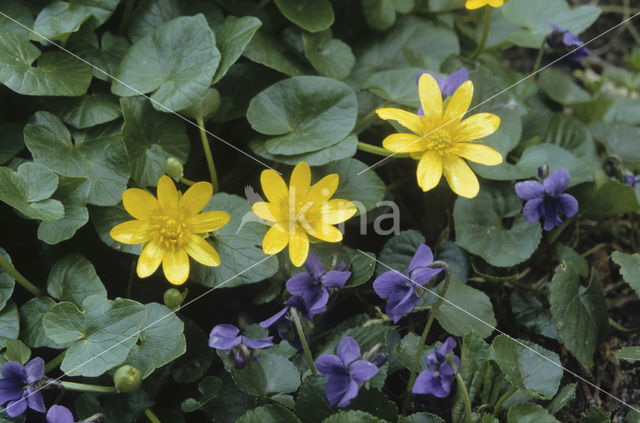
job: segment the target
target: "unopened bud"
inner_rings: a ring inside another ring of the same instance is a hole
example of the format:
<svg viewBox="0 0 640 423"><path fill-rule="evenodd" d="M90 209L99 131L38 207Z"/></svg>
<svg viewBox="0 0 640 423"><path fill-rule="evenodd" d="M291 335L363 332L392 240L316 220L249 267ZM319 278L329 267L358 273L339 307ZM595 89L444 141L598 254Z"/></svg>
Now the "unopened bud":
<svg viewBox="0 0 640 423"><path fill-rule="evenodd" d="M163 297L164 303L167 307L173 310L181 306L188 293L188 289L181 293L178 289L172 288L166 290Z"/></svg>
<svg viewBox="0 0 640 423"><path fill-rule="evenodd" d="M132 366L128 365L124 365L119 368L116 372L113 377L115 387L117 392L126 393L132 393L138 390L142 382L142 373L136 368Z"/></svg>
<svg viewBox="0 0 640 423"><path fill-rule="evenodd" d="M173 157L169 157L166 161L166 174L175 180L179 180L183 175L183 166L181 162L177 158Z"/></svg>

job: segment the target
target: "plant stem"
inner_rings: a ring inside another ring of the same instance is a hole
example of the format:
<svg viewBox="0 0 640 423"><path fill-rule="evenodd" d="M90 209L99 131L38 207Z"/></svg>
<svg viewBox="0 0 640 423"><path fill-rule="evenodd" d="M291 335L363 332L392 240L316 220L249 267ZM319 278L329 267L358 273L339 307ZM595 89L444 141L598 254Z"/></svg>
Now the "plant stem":
<svg viewBox="0 0 640 423"><path fill-rule="evenodd" d="M197 117L197 123L198 125L203 147L204 152L207 162L213 188L214 193L218 192L219 185L215 166L212 154L206 132L205 133L204 121L202 116Z"/></svg>
<svg viewBox="0 0 640 423"><path fill-rule="evenodd" d="M190 180L184 177L180 177L179 180L182 183L186 185L191 186L195 184L195 181Z"/></svg>
<svg viewBox="0 0 640 423"><path fill-rule="evenodd" d="M631 34L637 43L640 44L640 34L633 25L632 20L628 20L631 15L630 4L630 0L623 0L624 9L623 18L625 20L627 20L626 25L628 30Z"/></svg>
<svg viewBox="0 0 640 423"><path fill-rule="evenodd" d="M134 6L135 0L127 0L125 6L123 14L118 30L118 34L123 34L130 19L131 14Z"/></svg>
<svg viewBox="0 0 640 423"><path fill-rule="evenodd" d="M446 273L443 290L439 295L438 300L431 309L429 313L429 317L423 331L413 363L410 374L409 382L406 389L402 407L402 414L405 414L407 410L411 396L411 391L416 380L419 363L422 358L424 350L426 339L438 310L442 303L446 294L450 280L450 268L445 262L439 261L434 261L430 267L439 267L444 268Z"/></svg>
<svg viewBox="0 0 640 423"><path fill-rule="evenodd" d="M518 389L518 388L514 386L507 391L498 399L493 408L493 416L497 416L505 401L513 395Z"/></svg>
<svg viewBox="0 0 640 423"><path fill-rule="evenodd" d="M146 409L144 413L151 423L161 423L160 419L155 415L151 409Z"/></svg>
<svg viewBox="0 0 640 423"><path fill-rule="evenodd" d="M466 423L472 423L472 418L471 403L469 395L463 380L459 373L456 363L449 357L447 357L447 360L451 366L455 374L458 383L458 387L461 391L463 395L464 403L465 407ZM501 397L498 401L500 401Z"/></svg>
<svg viewBox="0 0 640 423"><path fill-rule="evenodd" d="M112 394L117 392L115 386L102 386L94 385L72 382L64 381L58 382L64 389L72 391L85 392L103 394Z"/></svg>
<svg viewBox="0 0 640 423"><path fill-rule="evenodd" d="M358 149L369 153L374 154L381 156L387 157L391 156L400 158L404 158L411 157L409 153L394 153L381 147L376 146L366 143L358 141Z"/></svg>
<svg viewBox="0 0 640 423"><path fill-rule="evenodd" d="M535 79L535 75L540 68L544 54L545 49L547 41L547 37L545 37L539 49L533 69L530 75L526 85L519 96L522 100L526 99L526 95L530 87L533 83Z"/></svg>
<svg viewBox="0 0 640 423"><path fill-rule="evenodd" d="M304 352L305 357L314 376L318 375L313 359L312 355L307 342L301 323L299 316L296 309L292 307L290 310L292 316L296 327L297 333L300 339Z"/></svg>
<svg viewBox="0 0 640 423"><path fill-rule="evenodd" d="M81 421L80 423L92 423L97 420L99 419L103 419L104 418L104 414L102 413L97 413Z"/></svg>
<svg viewBox="0 0 640 423"><path fill-rule="evenodd" d="M16 270L14 266L0 253L0 266L25 289L35 296L41 296L45 293L37 287L28 280L20 273Z"/></svg>
<svg viewBox="0 0 640 423"><path fill-rule="evenodd" d="M383 108L387 106L391 103L390 101L386 101L382 103L382 104L375 108L366 115L356 123L356 124L353 131L357 134L361 128L370 120L377 115L376 114L376 113L378 109Z"/></svg>
<svg viewBox="0 0 640 423"><path fill-rule="evenodd" d="M55 357L45 365L45 373L49 372L53 370L59 366L62 362L65 356L66 352L66 350Z"/></svg>
<svg viewBox="0 0 640 423"><path fill-rule="evenodd" d="M472 61L478 58L480 54L484 51L490 30L491 25L492 13L492 7L485 6L484 27L482 36L481 40L476 49L472 54L470 58Z"/></svg>

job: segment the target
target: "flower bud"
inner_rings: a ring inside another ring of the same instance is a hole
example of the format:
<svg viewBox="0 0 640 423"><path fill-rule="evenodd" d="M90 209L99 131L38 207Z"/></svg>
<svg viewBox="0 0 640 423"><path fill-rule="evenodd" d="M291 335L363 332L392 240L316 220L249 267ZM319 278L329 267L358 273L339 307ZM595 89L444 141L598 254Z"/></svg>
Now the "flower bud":
<svg viewBox="0 0 640 423"><path fill-rule="evenodd" d="M183 175L183 166L181 162L177 158L173 157L169 157L166 161L166 174L175 180L179 180Z"/></svg>
<svg viewBox="0 0 640 423"><path fill-rule="evenodd" d="M188 293L188 288L182 293L177 289L173 288L169 288L171 289L166 290L163 297L164 303L167 307L173 310L178 308L182 304Z"/></svg>
<svg viewBox="0 0 640 423"><path fill-rule="evenodd" d="M116 372L113 377L115 387L117 392L126 393L132 393L138 390L142 382L142 373L136 368L132 366L128 365L124 365L119 368Z"/></svg>
<svg viewBox="0 0 640 423"><path fill-rule="evenodd" d="M387 360L387 355L384 353L378 353L377 355L373 357L370 361L379 368L385 364Z"/></svg>

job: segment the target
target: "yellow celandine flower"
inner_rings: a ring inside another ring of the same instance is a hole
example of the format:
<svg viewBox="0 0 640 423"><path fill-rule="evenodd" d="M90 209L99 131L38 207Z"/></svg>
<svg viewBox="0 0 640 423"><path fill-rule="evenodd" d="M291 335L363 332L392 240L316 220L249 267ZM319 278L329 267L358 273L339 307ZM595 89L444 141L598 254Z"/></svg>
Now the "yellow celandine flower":
<svg viewBox="0 0 640 423"><path fill-rule="evenodd" d="M467 112L473 97L473 84L470 80L463 83L446 103L446 108L443 102L441 92L435 79L426 72L419 78L419 96L425 116L419 116L400 109L388 108L378 109L377 113L380 118L394 120L418 135L405 133L393 134L384 139L383 147L391 152L400 153L410 153L412 158L419 160L417 171L418 183L424 192L437 186L443 172L453 192L469 199L475 197L479 190L479 183L474 173L463 159L486 165L496 165L502 163L502 155L491 147L473 141L494 133L500 125L500 117L490 113L479 113L462 120L463 115Z"/></svg>
<svg viewBox="0 0 640 423"><path fill-rule="evenodd" d="M264 170L261 174L261 186L268 201L254 203L252 209L256 215L272 224L263 241L263 253L270 255L278 253L288 245L290 258L293 264L298 267L305 263L309 250L309 236L325 242L338 242L342 240L342 233L333 225L346 221L356 213L356 206L349 201L341 199L330 199L338 187L339 179L338 174L329 174L311 187L311 172L307 162L299 162L291 174L289 188L278 173L270 169Z"/></svg>
<svg viewBox="0 0 640 423"><path fill-rule="evenodd" d="M157 188L157 199L151 194L141 189L133 188L125 190L122 200L125 210L136 219L122 223L114 227L110 233L111 237L124 244L135 244L144 243L137 265L137 275L142 278L152 275L162 263L164 274L169 282L176 285L182 284L187 280L190 269L189 256L206 266L218 266L220 262L219 253L205 240L204 235L226 225L231 217L225 211L211 211L200 213L212 197L213 191L212 185L207 182L197 182L182 195L178 192L172 179L163 175L159 180Z"/></svg>
<svg viewBox="0 0 640 423"><path fill-rule="evenodd" d="M503 5L505 0L467 0L465 7L470 10L477 9L482 7L488 5L495 8L500 7Z"/></svg>

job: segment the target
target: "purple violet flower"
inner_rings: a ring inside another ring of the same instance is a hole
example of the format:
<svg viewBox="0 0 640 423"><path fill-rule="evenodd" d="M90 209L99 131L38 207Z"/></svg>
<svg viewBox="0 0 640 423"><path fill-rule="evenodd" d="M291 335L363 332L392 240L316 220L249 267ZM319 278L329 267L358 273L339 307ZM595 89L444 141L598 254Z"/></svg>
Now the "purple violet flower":
<svg viewBox="0 0 640 423"><path fill-rule="evenodd" d="M2 367L1 372L3 377L0 381L0 404L6 405L6 413L11 417L16 417L22 415L29 408L41 413L45 413L46 409L41 392L33 385L44 378L44 362L42 358L36 357L24 365L14 361L8 361Z"/></svg>
<svg viewBox="0 0 640 423"><path fill-rule="evenodd" d="M420 76L425 73L429 73L436 81L440 89L443 98L451 97L460 86L469 79L468 71L466 68L462 68L443 79L430 72L422 72L417 75L416 79L416 83L418 83ZM420 116L424 116L424 111L421 105L417 114Z"/></svg>
<svg viewBox="0 0 640 423"><path fill-rule="evenodd" d="M75 423L74 418L70 410L63 406L55 405L47 410L46 419L46 423Z"/></svg>
<svg viewBox="0 0 640 423"><path fill-rule="evenodd" d="M315 315L326 311L329 294L329 290L343 287L351 275L351 272L346 271L347 263L343 262L336 266L335 270L325 270L321 261L313 252L310 252L304 266L307 271L296 274L287 281L286 286L287 290L293 295L301 296L308 307L311 315Z"/></svg>
<svg viewBox="0 0 640 423"><path fill-rule="evenodd" d="M568 170L563 168L555 170L550 174L541 182L534 180L519 182L514 185L518 196L526 201L523 210L523 214L527 221L534 222L543 217L544 219L543 229L548 232L555 226L561 227L564 222L559 215L560 211L567 217L572 217L578 212L578 202L572 195L563 193L569 185L570 177Z"/></svg>
<svg viewBox="0 0 640 423"><path fill-rule="evenodd" d="M624 178L624 183L634 188L639 181L640 183L640 175L625 175Z"/></svg>
<svg viewBox="0 0 640 423"><path fill-rule="evenodd" d="M424 356L427 369L421 372L416 379L413 387L412 392L416 394L431 394L438 398L446 398L450 393L451 389L451 385L455 377L454 369L447 361L447 356L456 346L456 342L453 338L448 337L441 347L436 349L431 353ZM458 357L453 354L453 359L459 371L460 369L460 361Z"/></svg>
<svg viewBox="0 0 640 423"><path fill-rule="evenodd" d="M553 48L558 44L559 36L561 34L561 43L571 50L577 49L567 56L571 60L578 62L580 62L593 53L585 47L581 47L585 44L579 39L578 35L572 33L557 26L552 23L547 23L553 30L547 38L547 44Z"/></svg>
<svg viewBox="0 0 640 423"><path fill-rule="evenodd" d="M423 286L439 274L445 269L439 268L432 268L428 267L433 263L433 254L430 248L422 243L418 248L412 259L408 269L408 273L404 275L395 270L388 271L380 275L373 283L373 287L378 296L388 301L385 312L390 317L397 323L403 316L413 310L418 303L419 297L416 291L416 286Z"/></svg>
<svg viewBox="0 0 640 423"><path fill-rule="evenodd" d="M273 336L255 340L239 335L240 331L237 327L229 324L218 324L211 330L209 341L209 346L216 349L229 352L229 357L234 360L234 364L237 369L241 369L245 367L246 359L251 358L256 361L259 357L255 352L256 350L265 349L273 346Z"/></svg>
<svg viewBox="0 0 640 423"><path fill-rule="evenodd" d="M288 342L295 348L302 349L301 341L298 336L293 317L289 313L291 308L295 308L299 313L303 327L311 327L313 316L310 312L306 303L302 296L293 296L284 302L285 306L284 308L271 317L259 323L261 327L265 328L276 325L280 337Z"/></svg>
<svg viewBox="0 0 640 423"><path fill-rule="evenodd" d="M325 392L331 406L338 402L338 407L343 407L348 405L352 399L356 397L360 386L378 373L378 366L367 360L360 359L360 348L356 340L352 337L346 336L340 342L337 347L337 355L329 354L322 355L316 359L315 364L318 371L324 375L327 379L325 386Z"/></svg>

